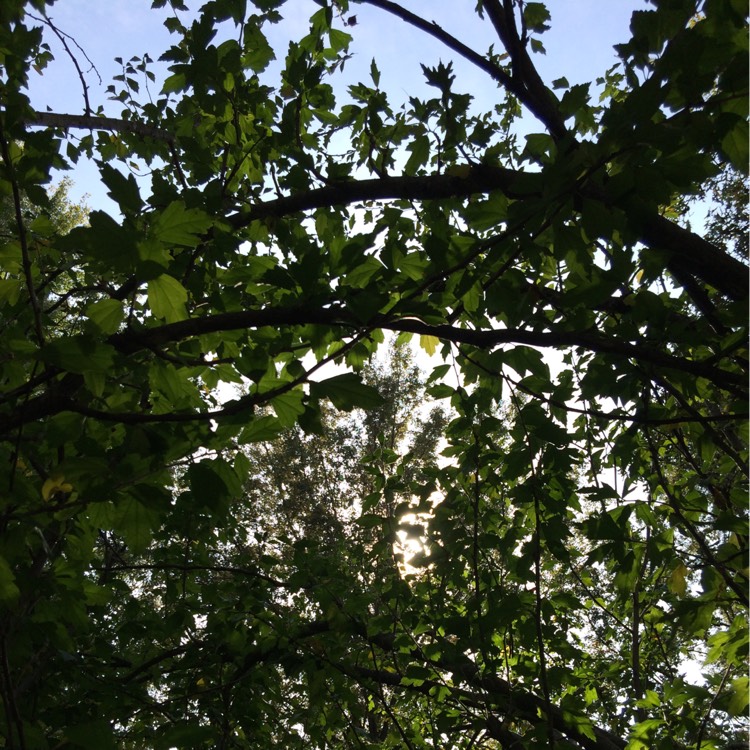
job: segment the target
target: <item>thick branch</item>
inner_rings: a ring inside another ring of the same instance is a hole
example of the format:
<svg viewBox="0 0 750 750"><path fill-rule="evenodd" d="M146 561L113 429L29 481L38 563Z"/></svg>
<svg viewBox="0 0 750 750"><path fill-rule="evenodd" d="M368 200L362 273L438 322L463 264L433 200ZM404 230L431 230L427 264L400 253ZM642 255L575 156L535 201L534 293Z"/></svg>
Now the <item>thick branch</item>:
<svg viewBox="0 0 750 750"><path fill-rule="evenodd" d="M717 368L698 361L682 359L665 353L647 344L615 340L593 331L540 332L521 329L477 330L445 325L432 325L415 318L390 318L382 315L364 324L347 309L330 307L314 309L303 308L250 310L197 318L139 331L116 334L109 338L109 343L123 353L128 354L141 349L157 347L193 336L221 331L268 326L317 324L342 326L349 328L376 328L434 336L446 341L471 345L481 349L492 349L505 344L523 344L547 348L578 346L592 351L633 359L643 363L690 373L707 379L719 386L734 391L744 392L746 381L745 376Z"/></svg>
<svg viewBox="0 0 750 750"><path fill-rule="evenodd" d="M343 327L355 331L375 328L433 336L445 341L473 346L482 349L493 349L506 344L521 344L547 348L580 347L591 351L634 360L644 365L685 372L707 379L718 387L739 395L746 394L746 376L698 361L683 359L665 353L646 343L632 343L609 338L594 331L539 332L521 329L477 330L445 325L432 325L415 318L392 318L380 315L367 322L359 321L348 309L331 307L314 309L301 308L252 310L214 315L136 331L129 331L109 336L108 343L123 354L132 354L140 350L153 349L203 334L253 328L317 324ZM112 414L92 409L75 401L75 394L84 381L80 375L68 374L53 390L29 401L24 408L5 420L5 434L21 425L64 411L74 411L94 418L133 424L152 421L176 422L207 421L243 412L278 395L277 391L246 396L212 412L184 412L159 415L147 414ZM290 388L305 379L288 384Z"/></svg>
<svg viewBox="0 0 750 750"><path fill-rule="evenodd" d="M390 0L358 0L358 2L374 6L386 11L432 36L488 74L508 91L519 99L550 131L556 138L560 138L567 132L558 113L552 108L548 90L541 84L547 100L531 93L532 86L527 88L522 80L512 77L502 68L478 53L450 34L433 21L429 21ZM535 69L530 67L538 80Z"/></svg>
<svg viewBox="0 0 750 750"><path fill-rule="evenodd" d="M485 72L511 92L520 98L524 92L514 81L508 73L496 64L484 57L447 32L443 28L433 21L428 21L394 2L390 0L356 0L357 2L374 6L386 11L432 36Z"/></svg>
<svg viewBox="0 0 750 750"><path fill-rule="evenodd" d="M127 132L171 143L175 138L169 131L140 122L90 115L79 115L45 112L36 112L26 123L31 126L41 126L49 128L72 129L107 130L119 132Z"/></svg>
<svg viewBox="0 0 750 750"><path fill-rule="evenodd" d="M541 196L544 188L544 173L527 173L504 168L475 165L469 170L466 177L442 175L392 177L353 181L324 187L265 202L260 202L228 219L234 228L240 229L253 221L273 217L278 218L313 209L376 200L430 200L462 197L499 191L511 199L521 199ZM671 255L667 262L667 268L678 268L707 283L721 293L735 300L742 301L748 298L748 268L743 263L720 250L703 238L652 212L645 212L638 218L639 240L651 249L666 251ZM585 197L609 203L607 196L597 189L594 194Z"/></svg>
<svg viewBox="0 0 750 750"><path fill-rule="evenodd" d="M465 177L441 175L389 177L340 183L256 204L228 219L236 230L260 219L287 216L307 210L374 200L430 200L469 196L498 190L511 199L522 199L541 195L543 190L543 174L522 172L504 168L474 165ZM641 241L650 248L666 250L672 254L667 267L686 271L709 284L721 293L735 300L746 300L748 295L748 269L744 264L719 250L706 240L658 215L649 213L641 217ZM102 117L53 113L36 113L28 124L48 127L100 129L128 132L172 143L174 137L168 131L138 122ZM596 200L603 200L598 190L596 195L588 196Z"/></svg>
<svg viewBox="0 0 750 750"><path fill-rule="evenodd" d="M657 214L652 214L644 217L641 230L641 242L653 249L662 249L672 252L672 257L668 260L667 268L676 267L687 270L691 274L731 298L738 301L746 300L748 296L748 267L731 256L721 251L708 241Z"/></svg>
<svg viewBox="0 0 750 750"><path fill-rule="evenodd" d="M525 35L519 36L515 20L513 4L508 0L504 0L501 7L500 0L482 0L482 7L489 17L502 43L511 57L513 69L513 81L521 92L516 94L521 102L528 107L547 128L550 133L556 140L560 140L567 132L564 119L560 114L558 105L553 94L545 85L532 62L527 49L528 40Z"/></svg>
<svg viewBox="0 0 750 750"><path fill-rule="evenodd" d="M378 200L431 200L462 197L499 190L509 198L520 199L533 196L541 191L540 175L503 168L476 165L467 170L467 175L463 177L439 174L423 176L406 176L347 181L256 204L228 219L234 228L242 228L253 221L273 217L278 218L300 212L324 207L349 205L354 203Z"/></svg>
<svg viewBox="0 0 750 750"><path fill-rule="evenodd" d="M484 672L466 655L448 659L442 656L430 664L436 668L452 675L454 683L460 679L473 688L481 688L486 694L486 701L501 709L522 717L534 724L538 723L548 708L546 702L529 690L516 687L506 680L492 673ZM594 740L576 726L559 706L552 704L549 708L551 722L554 728L587 750L622 750L626 743L621 739L605 729L592 724L588 727L594 732ZM403 688L401 675L390 671L353 667L349 672L352 676L358 675L397 687ZM395 638L391 635L367 635L366 629L354 625L360 636L387 652L392 651ZM416 645L408 656L420 658L420 653ZM406 655L401 650L398 657L402 658Z"/></svg>

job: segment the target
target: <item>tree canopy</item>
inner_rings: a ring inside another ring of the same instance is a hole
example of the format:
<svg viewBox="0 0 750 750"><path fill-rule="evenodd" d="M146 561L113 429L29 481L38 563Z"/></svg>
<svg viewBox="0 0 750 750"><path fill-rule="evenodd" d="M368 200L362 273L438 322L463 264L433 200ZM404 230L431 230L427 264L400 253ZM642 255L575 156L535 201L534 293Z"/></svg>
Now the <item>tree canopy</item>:
<svg viewBox="0 0 750 750"><path fill-rule="evenodd" d="M150 55L125 61L106 104L92 100L73 44L65 45L81 75L84 111L54 112L28 95L29 78L55 64L49 39L68 39L48 15L52 1L5 0L0 6L0 586L0 741L5 748L537 748L597 750L735 747L747 740L747 385L747 7L738 0L656 0L634 13L615 67L595 72L589 85L543 79L536 66L551 19L545 3L505 0L456 3L456 13L476 13L496 41L484 50L416 11L389 0L321 0L305 34L278 50L267 41L268 28L295 13L295 3L275 0L170 1L171 48L153 52L169 65L159 93ZM346 64L366 6L400 28L411 46L428 36L442 45L441 59L423 62L428 96L382 89L376 58L366 82L347 80ZM93 211L83 224L46 187L57 173L91 159L119 212ZM704 228L687 221L686 207L699 196L714 196ZM459 60L487 78L483 97L461 85ZM414 364L409 342L430 362L424 375Z"/></svg>

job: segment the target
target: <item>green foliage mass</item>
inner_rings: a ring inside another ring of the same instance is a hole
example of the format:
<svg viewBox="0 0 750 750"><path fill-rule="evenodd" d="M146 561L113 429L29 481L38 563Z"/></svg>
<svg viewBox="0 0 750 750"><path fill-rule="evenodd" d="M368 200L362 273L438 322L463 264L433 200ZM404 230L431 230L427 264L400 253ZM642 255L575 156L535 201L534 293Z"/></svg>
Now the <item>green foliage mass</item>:
<svg viewBox="0 0 750 750"><path fill-rule="evenodd" d="M457 2L497 37L488 53L424 17L386 0L320 0L306 35L277 50L265 39L268 28L299 11L294 1L211 0L200 7L172 1L167 77L153 101L138 80L157 85L148 55L128 61L108 92L123 112L109 120L96 102L81 115L52 114L28 97L28 75L54 63L48 42L56 33L46 0L3 0L0 17L0 746L22 750L137 748L494 748L717 750L746 742L748 702L747 356L747 8L737 0L657 0L635 13L617 65L586 85L542 80L534 64L553 18L541 2ZM369 81L346 85L353 36L398 23L410 45L429 35L443 44L442 62L423 61L427 94L400 96L382 88L376 60ZM86 212L47 187L60 170L91 159L119 212ZM459 62L475 66L495 96L486 110L455 74ZM713 197L704 231L688 228L682 208L698 195ZM430 355L431 371L422 375L411 358L408 341ZM520 116L537 131L518 136Z"/></svg>

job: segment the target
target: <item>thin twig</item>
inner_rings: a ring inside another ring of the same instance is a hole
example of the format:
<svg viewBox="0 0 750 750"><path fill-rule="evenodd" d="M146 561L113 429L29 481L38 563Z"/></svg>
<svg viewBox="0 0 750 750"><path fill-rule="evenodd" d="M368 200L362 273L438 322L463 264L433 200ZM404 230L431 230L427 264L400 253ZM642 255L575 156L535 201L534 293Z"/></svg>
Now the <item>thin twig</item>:
<svg viewBox="0 0 750 750"><path fill-rule="evenodd" d="M554 750L555 744L555 727L552 712L552 704L547 671L546 654L542 624L541 529L541 505L539 501L539 492L540 482L529 432L521 410L522 405L514 387L510 383L511 399L516 408L526 443L530 451L530 474L533 499L534 515L534 531L533 535L534 555L535 620L540 679L544 700L547 725L548 743L549 750Z"/></svg>
<svg viewBox="0 0 750 750"><path fill-rule="evenodd" d="M14 749L15 745L13 737L13 732L12 725L15 725L20 750L26 750L26 745L24 727L24 722L19 712L15 697L15 691L11 675L7 649L6 635L3 633L0 639L0 664L2 665L3 681L6 685L3 691L3 700L6 704L9 711L8 722L8 734L6 738L9 742L9 747Z"/></svg>
<svg viewBox="0 0 750 750"><path fill-rule="evenodd" d="M659 459L657 448L654 444L649 428L645 428L645 436L651 453L652 465L662 489L669 501L669 506L681 524L687 531L689 535L696 543L702 552L706 563L716 570L744 606L748 606L748 595L746 590L736 582L724 565L717 559L706 540L696 527L684 514L681 509L677 498L669 488L669 483L663 473Z"/></svg>
<svg viewBox="0 0 750 750"><path fill-rule="evenodd" d="M60 30L53 22L51 18L47 16L41 18L28 12L29 17L48 26L59 39L65 51L72 61L75 67L82 85L86 116L91 115L92 111L88 94L88 85L76 57L72 52L67 43L66 39L70 39L84 56L91 66L90 70L94 71L99 79L100 85L102 80L100 75L97 69L84 50L72 36Z"/></svg>
<svg viewBox="0 0 750 750"><path fill-rule="evenodd" d="M719 685L714 695L711 700L704 716L701 722L697 736L696 743L696 750L700 750L711 713L716 702L720 696L731 671L731 665L729 665L724 672Z"/></svg>
<svg viewBox="0 0 750 750"><path fill-rule="evenodd" d="M105 572L152 571L167 571L221 573L230 573L264 581L277 588L286 588L290 585L283 581L278 580L252 569L222 565L207 565L172 563L141 563L135 564L124 563L113 566L91 566L90 571Z"/></svg>
<svg viewBox="0 0 750 750"><path fill-rule="evenodd" d="M39 347L43 346L45 342L41 319L41 307L34 284L26 230L23 218L21 196L19 187L2 124L2 120L0 118L0 149L10 178L14 207L14 212L18 233L18 238L21 248L24 277L34 317L34 327Z"/></svg>

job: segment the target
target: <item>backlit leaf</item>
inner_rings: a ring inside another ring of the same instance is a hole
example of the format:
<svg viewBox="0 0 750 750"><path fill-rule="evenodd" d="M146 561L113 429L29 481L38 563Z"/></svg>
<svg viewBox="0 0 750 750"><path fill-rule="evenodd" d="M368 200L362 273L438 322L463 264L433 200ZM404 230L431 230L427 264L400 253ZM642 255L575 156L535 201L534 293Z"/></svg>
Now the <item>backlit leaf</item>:
<svg viewBox="0 0 750 750"><path fill-rule="evenodd" d="M336 408L348 411L356 407L365 409L377 407L384 401L375 388L361 382L358 376L353 373L345 373L319 382L311 383L310 388L311 395L317 398L329 398Z"/></svg>
<svg viewBox="0 0 750 750"><path fill-rule="evenodd" d="M156 317L165 319L167 323L177 322L186 318L187 314L185 303L187 299L187 292L180 282L170 275L162 274L148 283L148 294L149 306Z"/></svg>

